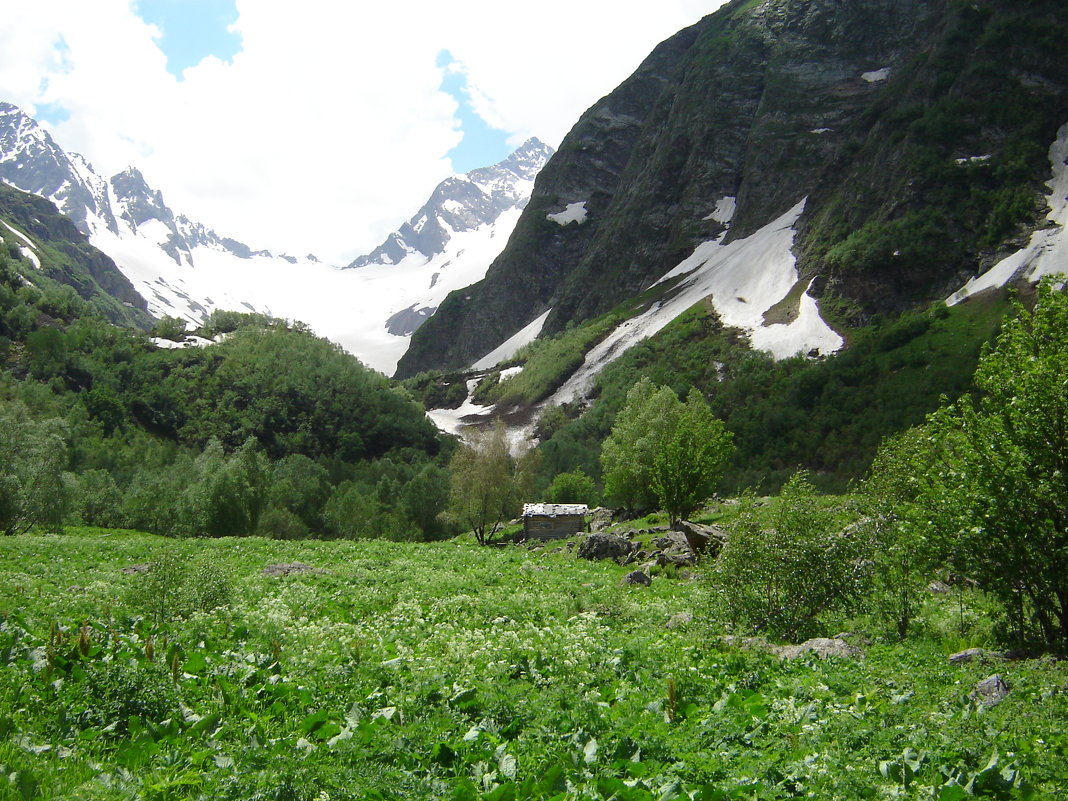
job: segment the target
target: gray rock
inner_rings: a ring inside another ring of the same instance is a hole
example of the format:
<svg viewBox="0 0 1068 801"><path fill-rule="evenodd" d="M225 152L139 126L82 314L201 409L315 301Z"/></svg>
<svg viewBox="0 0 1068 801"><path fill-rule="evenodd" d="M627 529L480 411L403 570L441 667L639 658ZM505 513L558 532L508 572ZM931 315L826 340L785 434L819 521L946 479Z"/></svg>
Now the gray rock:
<svg viewBox="0 0 1068 801"><path fill-rule="evenodd" d="M971 648L953 654L948 657L948 661L952 664L964 664L979 659L984 659L997 655L994 653L981 648Z"/></svg>
<svg viewBox="0 0 1068 801"><path fill-rule="evenodd" d="M836 638L814 638L797 645L778 645L770 643L763 637L741 637L730 636L722 638L726 644L754 650L761 650L774 655L783 660L791 660L813 652L821 658L830 657L864 659L864 652L858 647Z"/></svg>
<svg viewBox="0 0 1068 801"><path fill-rule="evenodd" d="M603 507L597 507L590 512L589 519L589 531L595 533L601 532L608 528L612 525L614 513L613 510Z"/></svg>
<svg viewBox="0 0 1068 801"><path fill-rule="evenodd" d="M672 615L665 624L665 628L670 629L675 629L684 627L691 623L693 619L692 613L688 612L683 612Z"/></svg>
<svg viewBox="0 0 1068 801"><path fill-rule="evenodd" d="M652 581L649 575L640 570L636 570L629 573L624 576L621 581L622 584L627 585L650 586Z"/></svg>
<svg viewBox="0 0 1068 801"><path fill-rule="evenodd" d="M840 639L832 638L814 638L798 645L774 646L772 651L781 659L795 659L805 654L814 653L821 658L833 657L858 659L864 657L863 650Z"/></svg>
<svg viewBox="0 0 1068 801"><path fill-rule="evenodd" d="M1011 689L1010 687L999 674L994 674L979 682L968 696L971 700L976 701L985 707L990 708L1000 703L1007 696Z"/></svg>
<svg viewBox="0 0 1068 801"><path fill-rule="evenodd" d="M634 547L630 541L619 536L601 533L593 533L586 537L579 546L577 553L578 557L590 560L615 559L622 559L629 556Z"/></svg>
<svg viewBox="0 0 1068 801"><path fill-rule="evenodd" d="M934 580L927 587L928 592L935 594L947 594L952 591L948 584L940 580Z"/></svg>
<svg viewBox="0 0 1068 801"><path fill-rule="evenodd" d="M267 576L278 577L283 577L295 574L306 573L324 573L329 572L322 569L298 562L293 562L289 563L278 563L267 565L263 570L263 574Z"/></svg>

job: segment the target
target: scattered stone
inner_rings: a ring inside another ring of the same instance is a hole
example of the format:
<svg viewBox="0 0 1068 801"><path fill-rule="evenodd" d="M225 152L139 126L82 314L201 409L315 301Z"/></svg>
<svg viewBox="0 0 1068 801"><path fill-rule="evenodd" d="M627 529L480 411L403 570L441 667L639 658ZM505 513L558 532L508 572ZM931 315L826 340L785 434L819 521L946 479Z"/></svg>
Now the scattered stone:
<svg viewBox="0 0 1068 801"><path fill-rule="evenodd" d="M822 658L833 657L863 659L865 654L860 648L837 638L814 638L797 645L777 645L770 643L762 637L739 637L729 636L722 639L726 644L770 653L782 660L792 660L806 654L813 653Z"/></svg>
<svg viewBox="0 0 1068 801"><path fill-rule="evenodd" d="M614 511L611 509L603 507L597 507L590 512L588 528L590 532L597 533L601 532L610 527L613 523Z"/></svg>
<svg viewBox="0 0 1068 801"><path fill-rule="evenodd" d="M666 551L668 550L683 551L691 550L687 538L682 532L676 531L669 531L663 536L657 538L652 542L658 549Z"/></svg>
<svg viewBox="0 0 1068 801"><path fill-rule="evenodd" d="M584 539L579 547L577 554L580 558L591 560L614 559L622 559L629 556L634 546L629 540L615 535L600 533L594 533L589 535Z"/></svg>
<svg viewBox="0 0 1068 801"><path fill-rule="evenodd" d="M977 701L985 707L990 708L1001 702L1010 692L1010 687L999 674L994 674L979 682L968 696L970 700Z"/></svg>
<svg viewBox="0 0 1068 801"><path fill-rule="evenodd" d="M628 585L650 586L652 581L649 575L640 570L636 570L629 573L624 576L621 583Z"/></svg>
<svg viewBox="0 0 1068 801"><path fill-rule="evenodd" d="M863 651L858 647L836 638L814 638L798 645L775 646L773 652L781 659L795 659L807 653L814 653L821 658L834 657L859 659L864 657Z"/></svg>
<svg viewBox="0 0 1068 801"><path fill-rule="evenodd" d="M971 648L952 654L948 657L948 661L952 664L964 664L972 661L976 659L982 659L987 657L988 653L987 649L977 648Z"/></svg>
<svg viewBox="0 0 1068 801"><path fill-rule="evenodd" d="M670 629L674 629L683 627L691 623L693 619L692 613L688 612L683 612L672 615L665 624L665 628Z"/></svg>
<svg viewBox="0 0 1068 801"><path fill-rule="evenodd" d="M695 565L696 555L689 551L668 550L659 553L657 557L657 563L660 567L671 565L678 567L689 567Z"/></svg>
<svg viewBox="0 0 1068 801"><path fill-rule="evenodd" d="M727 532L716 526L706 525L685 521L680 521L679 526L691 550L697 554L707 553L714 556L719 552L727 538Z"/></svg>
<svg viewBox="0 0 1068 801"><path fill-rule="evenodd" d="M121 569L122 574L131 575L142 573L146 573L151 571L151 565L146 563L140 563L138 564L130 565Z"/></svg>
<svg viewBox="0 0 1068 801"><path fill-rule="evenodd" d="M306 564L298 562L290 563L278 563L267 565L263 570L263 575L274 577L285 577L293 574L308 573L327 573L328 571L310 566Z"/></svg>

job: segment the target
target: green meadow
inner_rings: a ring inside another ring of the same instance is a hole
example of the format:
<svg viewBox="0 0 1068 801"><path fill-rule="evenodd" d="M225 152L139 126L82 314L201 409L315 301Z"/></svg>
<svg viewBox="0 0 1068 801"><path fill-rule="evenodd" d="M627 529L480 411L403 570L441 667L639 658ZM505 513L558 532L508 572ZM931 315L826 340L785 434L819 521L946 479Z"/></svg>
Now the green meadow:
<svg viewBox="0 0 1068 801"><path fill-rule="evenodd" d="M727 645L710 614L706 569L654 569L651 587L622 585L630 566L580 560L567 548L478 547L468 538L425 544L378 541L280 541L257 538L179 539L104 529L67 529L67 533L0 538L0 799L536 799L1035 798L1064 799L1068 780L1068 663L1048 657L950 664L949 653L994 642L987 600L974 588L927 596L904 643L868 617L848 620L849 642L862 649L862 659L807 656L785 662L763 651ZM968 697L975 684L996 671L1012 690L992 708ZM289 575L266 575L265 567L288 564Z"/></svg>

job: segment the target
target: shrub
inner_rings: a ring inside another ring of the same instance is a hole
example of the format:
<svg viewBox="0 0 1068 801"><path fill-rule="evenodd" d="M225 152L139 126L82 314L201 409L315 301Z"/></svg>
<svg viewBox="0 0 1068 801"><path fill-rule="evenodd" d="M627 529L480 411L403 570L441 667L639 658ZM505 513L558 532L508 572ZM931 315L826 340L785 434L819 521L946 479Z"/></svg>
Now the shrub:
<svg viewBox="0 0 1068 801"><path fill-rule="evenodd" d="M870 548L858 528L842 531L843 510L819 497L803 471L789 479L775 505L763 508L752 496L743 499L744 509L729 531L728 539L711 572L717 614L734 629L746 629L788 639L814 637L834 615L860 606L870 574Z"/></svg>

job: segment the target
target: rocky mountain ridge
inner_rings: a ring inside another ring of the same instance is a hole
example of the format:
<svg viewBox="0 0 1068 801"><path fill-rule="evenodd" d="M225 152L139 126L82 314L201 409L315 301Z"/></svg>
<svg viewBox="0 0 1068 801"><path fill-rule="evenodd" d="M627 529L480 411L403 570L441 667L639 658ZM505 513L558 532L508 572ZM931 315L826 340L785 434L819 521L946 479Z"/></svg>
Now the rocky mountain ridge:
<svg viewBox="0 0 1068 801"><path fill-rule="evenodd" d="M536 138L531 138L498 164L449 177L437 186L426 203L406 222L373 251L352 261L347 268L359 268L374 264L396 264L409 257L417 254L428 260L444 252L454 233L473 231L480 227L494 223L504 212L525 207L536 176L554 151Z"/></svg>
<svg viewBox="0 0 1068 801"><path fill-rule="evenodd" d="M605 312L644 291L711 241L727 245L751 236L804 199L790 254L796 259L796 285L763 312L766 326L797 315L797 303L811 296L844 327L945 297L1024 241L1044 216L1049 147L1068 118L1068 68L1058 44L1068 37L1068 13L1061 3L934 0L867 0L846 4L826 0L736 0L660 45L627 81L584 114L542 172L509 244L479 284L447 298L433 319L416 334L397 371L402 378L425 369L468 366L545 314L542 336ZM734 302L721 291L716 304Z"/></svg>

